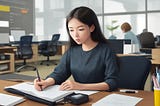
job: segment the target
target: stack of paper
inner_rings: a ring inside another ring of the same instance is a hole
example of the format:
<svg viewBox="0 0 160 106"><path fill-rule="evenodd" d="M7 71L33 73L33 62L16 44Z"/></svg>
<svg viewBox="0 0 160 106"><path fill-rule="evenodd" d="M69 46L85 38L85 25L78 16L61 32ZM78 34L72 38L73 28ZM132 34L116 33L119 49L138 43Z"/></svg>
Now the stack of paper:
<svg viewBox="0 0 160 106"><path fill-rule="evenodd" d="M93 106L134 106L144 98L142 98L136 97L123 95L119 94L111 94L103 98L97 102L92 105Z"/></svg>
<svg viewBox="0 0 160 106"><path fill-rule="evenodd" d="M13 106L22 102L25 100L24 98L10 95L6 94L0 93L0 106Z"/></svg>

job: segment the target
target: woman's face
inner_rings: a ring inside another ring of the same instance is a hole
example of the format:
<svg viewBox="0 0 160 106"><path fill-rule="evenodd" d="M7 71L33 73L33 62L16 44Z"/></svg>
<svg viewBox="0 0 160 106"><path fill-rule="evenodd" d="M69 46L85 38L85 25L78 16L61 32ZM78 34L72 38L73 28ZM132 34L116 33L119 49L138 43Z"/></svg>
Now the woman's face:
<svg viewBox="0 0 160 106"><path fill-rule="evenodd" d="M73 40L78 44L82 44L87 43L87 41L91 40L91 32L95 31L94 30L94 25L93 25L90 27L87 25L81 22L75 18L73 18L68 22L68 26L69 32Z"/></svg>

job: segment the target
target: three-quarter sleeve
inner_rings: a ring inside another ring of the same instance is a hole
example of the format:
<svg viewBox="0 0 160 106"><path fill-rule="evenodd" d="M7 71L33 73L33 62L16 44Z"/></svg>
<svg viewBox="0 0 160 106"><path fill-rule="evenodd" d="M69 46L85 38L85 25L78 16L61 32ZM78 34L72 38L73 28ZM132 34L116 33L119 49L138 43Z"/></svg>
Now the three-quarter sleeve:
<svg viewBox="0 0 160 106"><path fill-rule="evenodd" d="M71 74L70 69L70 56L69 49L62 57L60 61L60 64L57 65L52 73L48 76L47 75L47 79L49 77L54 78L55 82L55 84L60 84L70 77Z"/></svg>
<svg viewBox="0 0 160 106"><path fill-rule="evenodd" d="M107 50L106 56L105 59L105 81L109 86L110 90L109 88L109 91L112 91L116 89L117 87L117 80L118 74L119 70L118 72L118 67L116 59L116 57L113 52L110 51L112 50Z"/></svg>

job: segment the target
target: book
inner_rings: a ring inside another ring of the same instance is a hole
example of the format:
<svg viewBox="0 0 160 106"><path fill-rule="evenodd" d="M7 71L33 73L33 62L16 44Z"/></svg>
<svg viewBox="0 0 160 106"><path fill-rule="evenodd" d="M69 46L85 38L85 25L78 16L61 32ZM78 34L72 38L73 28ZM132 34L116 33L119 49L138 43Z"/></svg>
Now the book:
<svg viewBox="0 0 160 106"><path fill-rule="evenodd" d="M134 106L144 98L141 98L132 96L128 96L120 94L111 94L101 99L95 103L92 104L92 106L106 106L107 103L107 106Z"/></svg>
<svg viewBox="0 0 160 106"><path fill-rule="evenodd" d="M22 97L19 97L11 95L0 93L0 106L13 106L18 104L24 101L26 100Z"/></svg>
<svg viewBox="0 0 160 106"><path fill-rule="evenodd" d="M71 91L60 91L59 89L59 85L56 85L48 87L42 91L38 91L35 89L33 84L28 82L22 82L24 83L20 83L15 85L5 87L4 89L9 92L22 95L32 100L36 101L50 105L54 105L56 102L57 101L75 92Z"/></svg>

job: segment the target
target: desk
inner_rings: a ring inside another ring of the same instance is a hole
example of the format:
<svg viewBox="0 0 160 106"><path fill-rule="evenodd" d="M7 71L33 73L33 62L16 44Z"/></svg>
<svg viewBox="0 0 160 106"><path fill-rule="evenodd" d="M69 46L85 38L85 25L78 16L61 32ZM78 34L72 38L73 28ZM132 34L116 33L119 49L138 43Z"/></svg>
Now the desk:
<svg viewBox="0 0 160 106"><path fill-rule="evenodd" d="M155 64L160 65L160 48L154 48L156 49L152 49L152 63Z"/></svg>
<svg viewBox="0 0 160 106"><path fill-rule="evenodd" d="M14 53L16 48L17 47L7 46L0 46L0 53Z"/></svg>
<svg viewBox="0 0 160 106"><path fill-rule="evenodd" d="M113 92L99 92L95 94L89 96L89 102L82 105L80 106L90 106L97 101L101 99L107 95L111 94L112 93L124 94L125 95L134 96L143 98L143 100L139 102L136 106L154 106L154 102L153 93L152 91L140 91L137 93L133 94L125 93L121 93L117 91ZM3 90L5 86L13 85L17 83L18 82L14 82L8 81L0 80L0 92L3 93L14 95L17 95L15 94L9 93ZM26 99L26 101L18 105L19 106L46 106L48 105L37 103L39 102L36 102ZM73 106L75 105L68 104L63 105L66 106Z"/></svg>
<svg viewBox="0 0 160 106"><path fill-rule="evenodd" d="M16 48L17 47L5 46L1 46L0 49L0 53L4 53L4 55L9 55L9 57L10 55L9 60L0 60L0 64L9 64L9 69L4 71L0 71L0 74L12 72L14 72L15 69L13 68L15 68L14 63L14 52Z"/></svg>
<svg viewBox="0 0 160 106"><path fill-rule="evenodd" d="M152 69L151 73L154 73L156 69L156 67L159 67L160 65L160 48L155 48L153 49L152 50L152 61L151 59L152 63L152 68L151 71Z"/></svg>

